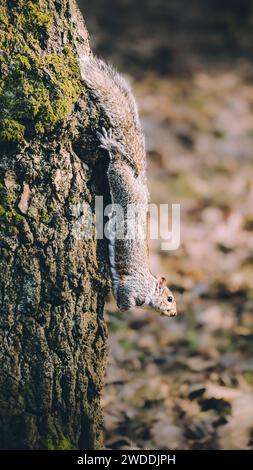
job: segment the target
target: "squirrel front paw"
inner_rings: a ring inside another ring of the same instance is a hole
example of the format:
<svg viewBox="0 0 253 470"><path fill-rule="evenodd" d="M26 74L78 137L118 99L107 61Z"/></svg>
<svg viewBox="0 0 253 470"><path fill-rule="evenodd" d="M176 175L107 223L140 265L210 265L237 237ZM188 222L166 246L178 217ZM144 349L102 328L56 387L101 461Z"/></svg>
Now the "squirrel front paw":
<svg viewBox="0 0 253 470"><path fill-rule="evenodd" d="M136 303L134 298L130 298L132 299L127 299L123 300L121 299L119 300L118 298L117 303L118 309L122 312L130 310L136 307Z"/></svg>
<svg viewBox="0 0 253 470"><path fill-rule="evenodd" d="M121 311L126 311L131 309L135 307L136 306L136 302L135 298L134 293L131 287L132 286L127 283L121 282L120 283L118 287L116 295L116 299L118 307Z"/></svg>

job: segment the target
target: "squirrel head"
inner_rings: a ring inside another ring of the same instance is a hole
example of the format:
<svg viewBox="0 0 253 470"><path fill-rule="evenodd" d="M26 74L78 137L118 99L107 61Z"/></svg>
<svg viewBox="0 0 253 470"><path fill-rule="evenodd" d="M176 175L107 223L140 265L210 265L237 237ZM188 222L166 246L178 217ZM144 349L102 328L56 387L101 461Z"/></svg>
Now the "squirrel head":
<svg viewBox="0 0 253 470"><path fill-rule="evenodd" d="M157 279L157 283L155 291L152 297L150 302L150 306L161 313L163 315L171 317L177 315L176 301L172 293L166 284L167 284L166 280L163 276Z"/></svg>

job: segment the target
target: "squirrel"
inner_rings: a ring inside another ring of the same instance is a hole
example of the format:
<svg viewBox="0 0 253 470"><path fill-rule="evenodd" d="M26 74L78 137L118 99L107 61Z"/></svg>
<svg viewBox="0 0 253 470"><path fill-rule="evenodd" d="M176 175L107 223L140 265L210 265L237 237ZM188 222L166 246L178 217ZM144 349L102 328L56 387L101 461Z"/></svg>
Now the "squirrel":
<svg viewBox="0 0 253 470"><path fill-rule="evenodd" d="M140 238L118 238L114 228L109 238L109 257L111 269L113 292L119 309L123 311L139 306L148 306L169 317L177 315L176 302L171 290L167 286L165 277L156 278L150 271L147 236L147 217L149 198L147 186L145 142L141 127L136 103L129 85L123 77L111 66L92 55L80 60L81 76L90 92L95 98L109 124L108 129L102 128L97 131L99 146L109 154L109 162L107 174L111 196L112 206L119 205L123 208L124 216L123 229L127 228L128 205L136 205L139 209L138 216L144 236ZM112 208L111 219L113 214Z"/></svg>

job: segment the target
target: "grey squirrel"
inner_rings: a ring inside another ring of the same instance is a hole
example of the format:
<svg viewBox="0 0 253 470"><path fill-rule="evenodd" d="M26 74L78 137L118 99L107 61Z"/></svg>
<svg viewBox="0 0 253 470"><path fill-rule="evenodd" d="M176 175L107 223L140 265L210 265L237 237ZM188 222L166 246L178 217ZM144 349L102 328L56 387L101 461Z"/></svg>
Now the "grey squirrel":
<svg viewBox="0 0 253 470"><path fill-rule="evenodd" d="M124 216L124 229L126 229L128 209L129 205L136 205L139 209L138 216L141 220L144 238L122 239L112 234L109 240L109 255L114 295L120 310L127 310L137 306L149 306L167 316L173 316L177 314L175 297L166 285L165 277L156 278L150 273L146 227L147 215L149 198L147 186L146 171L146 158L145 145L135 100L128 84L112 67L91 54L80 61L82 78L96 98L109 124L108 129L102 128L97 133L101 148L108 152L110 159L107 173L111 195L112 205L119 205L123 208Z"/></svg>

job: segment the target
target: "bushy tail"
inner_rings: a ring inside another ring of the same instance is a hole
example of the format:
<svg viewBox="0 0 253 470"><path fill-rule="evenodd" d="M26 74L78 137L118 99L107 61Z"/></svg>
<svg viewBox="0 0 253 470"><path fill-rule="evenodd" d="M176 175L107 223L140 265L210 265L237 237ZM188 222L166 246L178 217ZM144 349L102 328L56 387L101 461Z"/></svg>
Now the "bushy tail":
<svg viewBox="0 0 253 470"><path fill-rule="evenodd" d="M92 55L88 56L82 56L80 60L81 75L83 79L89 87L92 93L97 97L104 112L109 118L112 123L114 123L116 128L120 128L120 124L123 122L125 127L127 122L135 122L136 127L140 128L138 113L136 103L132 95L130 87L124 78L122 78L112 66L97 58Z"/></svg>

